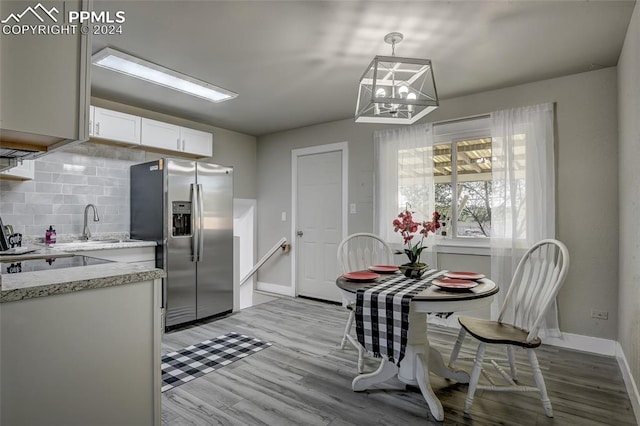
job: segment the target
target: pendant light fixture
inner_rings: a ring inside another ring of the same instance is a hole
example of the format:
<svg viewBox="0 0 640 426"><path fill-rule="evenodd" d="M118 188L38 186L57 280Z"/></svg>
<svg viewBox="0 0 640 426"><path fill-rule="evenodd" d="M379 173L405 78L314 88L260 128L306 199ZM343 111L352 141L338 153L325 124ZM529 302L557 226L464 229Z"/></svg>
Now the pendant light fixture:
<svg viewBox="0 0 640 426"><path fill-rule="evenodd" d="M395 56L395 46L403 40L403 34L398 32L391 32L384 37L384 41L392 46L392 56L376 56L362 76L359 83L359 92L356 108L355 121L362 123L411 124L438 108L438 100L431 60L425 59L404 58Z"/></svg>

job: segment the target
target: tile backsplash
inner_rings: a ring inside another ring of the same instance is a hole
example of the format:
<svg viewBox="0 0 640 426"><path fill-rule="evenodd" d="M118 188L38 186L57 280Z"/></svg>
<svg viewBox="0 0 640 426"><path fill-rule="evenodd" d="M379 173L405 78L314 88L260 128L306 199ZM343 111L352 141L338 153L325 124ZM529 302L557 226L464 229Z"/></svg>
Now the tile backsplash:
<svg viewBox="0 0 640 426"><path fill-rule="evenodd" d="M30 181L0 181L0 215L5 225L10 224L27 239L43 237L50 224L55 227L59 239L66 236L74 238L82 234L85 205L95 204L101 221L93 223L93 210L89 211L89 228L92 234L129 232L129 166L145 161L145 153L131 149L90 143L84 143L67 149L49 154L35 161L35 179Z"/></svg>

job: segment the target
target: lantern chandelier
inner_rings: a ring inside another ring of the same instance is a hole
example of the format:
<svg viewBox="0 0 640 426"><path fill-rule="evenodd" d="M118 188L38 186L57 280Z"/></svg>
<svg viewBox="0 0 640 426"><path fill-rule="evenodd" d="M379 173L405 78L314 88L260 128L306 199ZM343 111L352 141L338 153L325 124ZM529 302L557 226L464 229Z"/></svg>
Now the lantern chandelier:
<svg viewBox="0 0 640 426"><path fill-rule="evenodd" d="M403 34L398 32L391 32L384 37L384 41L392 46L392 56L376 56L362 76L359 83L359 91L356 109L355 121L364 123L411 124L438 108L438 100L431 60L425 59L404 58L395 56L395 46L403 40Z"/></svg>

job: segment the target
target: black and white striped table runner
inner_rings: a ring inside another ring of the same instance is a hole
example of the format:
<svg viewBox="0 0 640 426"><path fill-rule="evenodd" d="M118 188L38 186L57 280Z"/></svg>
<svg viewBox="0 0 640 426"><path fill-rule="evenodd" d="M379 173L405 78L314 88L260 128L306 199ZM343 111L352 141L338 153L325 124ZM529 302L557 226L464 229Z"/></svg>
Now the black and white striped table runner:
<svg viewBox="0 0 640 426"><path fill-rule="evenodd" d="M410 303L413 297L430 285L432 280L446 272L433 269L425 272L420 279L410 279L402 275L391 275L372 287L358 290L356 294L356 332L359 343L368 351L378 357L384 356L390 361L399 366L405 354L409 321L409 315Z"/></svg>

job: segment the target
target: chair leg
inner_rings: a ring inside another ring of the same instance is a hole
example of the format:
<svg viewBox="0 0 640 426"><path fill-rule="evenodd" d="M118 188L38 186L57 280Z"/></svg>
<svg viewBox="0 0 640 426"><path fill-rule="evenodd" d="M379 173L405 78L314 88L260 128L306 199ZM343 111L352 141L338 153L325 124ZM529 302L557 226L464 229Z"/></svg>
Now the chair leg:
<svg viewBox="0 0 640 426"><path fill-rule="evenodd" d="M547 392L544 380L534 349L527 349L527 353L532 370L535 381L541 397L542 403L545 413L549 417L553 417L553 413L551 403L549 398Z"/></svg>
<svg viewBox="0 0 640 426"><path fill-rule="evenodd" d="M355 317L355 311L351 309L348 319L344 332L343 337L341 344L340 349L344 349L345 346L347 341L347 337L350 333L351 328Z"/></svg>
<svg viewBox="0 0 640 426"><path fill-rule="evenodd" d="M346 326L344 332L343 337L340 348L343 350L348 340L355 348L358 352L357 371L361 374L364 370L364 349L350 334L353 323L355 319L355 306L350 312Z"/></svg>
<svg viewBox="0 0 640 426"><path fill-rule="evenodd" d="M363 346L353 337L350 334L346 336L348 340L351 344L358 352L358 356L357 369L358 373L362 373L364 369L364 354L365 350Z"/></svg>
<svg viewBox="0 0 640 426"><path fill-rule="evenodd" d="M460 331L453 349L451 353L448 365L449 368L453 368L453 366L455 362L456 361L464 339L466 335L466 330L462 328L461 326Z"/></svg>
<svg viewBox="0 0 640 426"><path fill-rule="evenodd" d="M356 347L358 351L358 355L357 370L359 374L363 373L364 369L364 349L359 343Z"/></svg>
<svg viewBox="0 0 640 426"><path fill-rule="evenodd" d="M517 370L515 362L514 354L512 345L508 345L506 346L508 361L510 366L511 376L514 382L517 382Z"/></svg>
<svg viewBox="0 0 640 426"><path fill-rule="evenodd" d="M479 377L482 370L483 358L486 347L486 343L480 341L477 351L473 368L470 378L469 386L467 396L465 401L465 405L464 412L468 414L473 402L474 395L479 381Z"/></svg>

